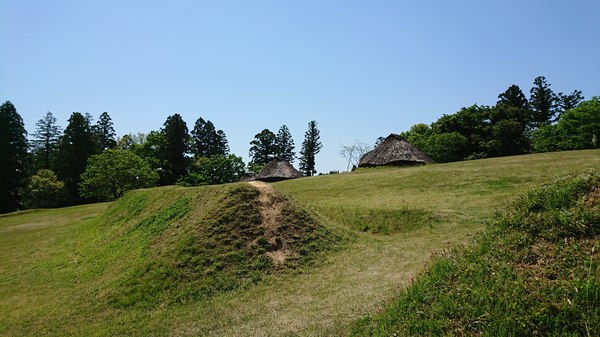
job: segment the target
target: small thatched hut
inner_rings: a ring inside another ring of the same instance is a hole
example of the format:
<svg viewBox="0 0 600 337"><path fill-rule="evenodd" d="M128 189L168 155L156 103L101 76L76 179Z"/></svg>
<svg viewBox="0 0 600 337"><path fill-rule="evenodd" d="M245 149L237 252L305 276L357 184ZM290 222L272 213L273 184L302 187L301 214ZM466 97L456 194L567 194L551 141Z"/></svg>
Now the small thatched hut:
<svg viewBox="0 0 600 337"><path fill-rule="evenodd" d="M304 176L301 172L297 170L286 160L278 157L273 160L268 164L256 175L255 180L270 182L299 178Z"/></svg>
<svg viewBox="0 0 600 337"><path fill-rule="evenodd" d="M413 145L408 142L398 135L394 134L391 134L373 150L362 156L359 162L359 167L380 166L385 165L406 166L430 163L434 161Z"/></svg>

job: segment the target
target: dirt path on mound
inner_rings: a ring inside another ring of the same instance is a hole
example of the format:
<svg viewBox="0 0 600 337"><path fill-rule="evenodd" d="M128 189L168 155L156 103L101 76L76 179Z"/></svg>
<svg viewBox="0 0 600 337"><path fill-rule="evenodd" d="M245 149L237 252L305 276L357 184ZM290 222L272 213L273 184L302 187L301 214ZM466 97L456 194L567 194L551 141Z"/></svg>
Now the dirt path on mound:
<svg viewBox="0 0 600 337"><path fill-rule="evenodd" d="M265 235L271 247L275 248L265 254L272 259L275 264L282 264L289 255L291 253L287 248L286 242L279 239L277 233L280 226L279 217L284 207L287 202L285 198L270 185L266 183L258 181L252 181L248 183L260 191L259 201L262 207L260 211L262 220L261 226L265 228Z"/></svg>

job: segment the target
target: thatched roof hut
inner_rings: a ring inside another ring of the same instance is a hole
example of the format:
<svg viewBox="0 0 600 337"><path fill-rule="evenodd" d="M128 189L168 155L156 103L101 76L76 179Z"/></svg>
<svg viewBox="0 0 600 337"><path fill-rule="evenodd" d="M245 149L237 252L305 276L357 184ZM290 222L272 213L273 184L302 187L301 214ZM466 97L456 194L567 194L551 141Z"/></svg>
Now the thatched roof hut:
<svg viewBox="0 0 600 337"><path fill-rule="evenodd" d="M278 157L273 160L268 164L256 175L255 180L270 182L299 178L304 176L301 172L297 170L286 160Z"/></svg>
<svg viewBox="0 0 600 337"><path fill-rule="evenodd" d="M413 145L408 142L398 135L394 134L391 134L373 150L362 156L359 162L359 167L377 166L386 165L406 166L430 163L434 161Z"/></svg>

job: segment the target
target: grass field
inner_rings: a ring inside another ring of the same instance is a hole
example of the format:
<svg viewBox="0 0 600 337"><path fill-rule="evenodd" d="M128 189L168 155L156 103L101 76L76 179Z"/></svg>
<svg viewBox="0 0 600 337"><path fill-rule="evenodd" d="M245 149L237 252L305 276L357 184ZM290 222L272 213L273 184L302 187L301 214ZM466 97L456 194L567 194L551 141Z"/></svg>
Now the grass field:
<svg viewBox="0 0 600 337"><path fill-rule="evenodd" d="M319 242L320 232L337 241L334 248L320 249L311 261L282 271L266 272L249 284L226 287L213 287L210 296L197 296L184 287L170 287L169 282L182 285L171 271L179 269L171 263L180 259L173 248L177 242L165 241L166 236L151 234L122 235L125 229L157 214L167 212L164 222L159 216L152 221L166 233L178 233L177 228L193 229L200 223L190 214L209 220L228 212L218 203L205 202L240 184L196 189L168 188L144 191L152 202L142 205L144 199L131 197L113 204L100 204L13 214L0 217L0 335L12 336L73 335L105 336L110 335L174 335L178 336L219 335L265 336L270 335L346 335L358 319L382 310L397 297L436 254L452 246L470 243L474 234L481 231L497 209L520 194L560 175L600 165L600 150L590 150L500 158L408 168L370 169L352 173L306 178L274 184L275 188L288 196L323 227L310 237ZM155 292L148 292L143 282L131 288L141 274L150 288L161 277L150 278L139 273L139 265L151 271L157 264L147 264L148 259L170 268L168 281ZM119 306L110 300L118 289L135 289L153 296L151 301L134 297ZM188 206L206 205L194 212L187 210L178 217L179 199L188 197ZM212 236L199 235L197 240L209 240ZM138 206L141 213L126 216ZM178 234L167 237L185 239ZM165 255L154 249L171 252ZM224 249L218 253L228 256Z"/></svg>

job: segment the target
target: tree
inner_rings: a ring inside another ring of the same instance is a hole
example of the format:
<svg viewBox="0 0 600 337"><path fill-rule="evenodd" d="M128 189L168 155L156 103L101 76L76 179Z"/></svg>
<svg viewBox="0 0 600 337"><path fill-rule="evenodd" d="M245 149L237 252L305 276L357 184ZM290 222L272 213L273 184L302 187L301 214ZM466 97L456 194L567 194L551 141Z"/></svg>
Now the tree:
<svg viewBox="0 0 600 337"><path fill-rule="evenodd" d="M526 101L521 93L518 100L500 100L497 105L490 110L490 119L491 123L490 130L490 138L487 143L488 150L487 151L489 156L501 156L522 154L530 151L530 132L531 114Z"/></svg>
<svg viewBox="0 0 600 337"><path fill-rule="evenodd" d="M56 153L58 149L61 131L60 127L56 124L57 120L49 110L45 116L36 123L36 130L33 135L34 138L32 142L32 150L35 160L34 167L38 168L53 169L55 166Z"/></svg>
<svg viewBox="0 0 600 337"><path fill-rule="evenodd" d="M210 121L206 121L202 118L198 118L191 133L192 137L192 151L196 157L209 157L215 155L226 155L229 151L228 143L225 134L222 130L216 130L213 123Z"/></svg>
<svg viewBox="0 0 600 337"><path fill-rule="evenodd" d="M232 154L226 155L219 154L208 157L197 157L193 163L189 174L180 181L183 185L192 186L221 184L234 182L238 182L245 172L245 165L241 157L238 157Z"/></svg>
<svg viewBox="0 0 600 337"><path fill-rule="evenodd" d="M315 157L320 151L322 147L320 140L320 133L317 127L317 121L311 121L308 125L308 129L305 133L305 138L302 144L302 148L300 152L300 168L307 176L311 176L316 174L315 165Z"/></svg>
<svg viewBox="0 0 600 337"><path fill-rule="evenodd" d="M371 146L356 139L353 144L346 146L342 145L339 151L339 153L343 158L347 160L347 171L350 171L350 169L358 166L359 161L361 157L371 149Z"/></svg>
<svg viewBox="0 0 600 337"><path fill-rule="evenodd" d="M164 136L164 142L160 150L160 159L164 159L166 166L161 174L161 185L172 185L183 176L187 174L188 164L188 159L187 157L189 137L187 125L178 113L168 117L163 126L161 132Z"/></svg>
<svg viewBox="0 0 600 337"><path fill-rule="evenodd" d="M487 145L491 136L490 128L491 124L490 114L491 116L491 108L486 106L474 105L469 107L465 107L452 115L444 115L431 125L431 133L451 133L456 132L468 139L466 146L460 149L465 152L461 154L455 153L455 155L464 158L486 157L487 153Z"/></svg>
<svg viewBox="0 0 600 337"><path fill-rule="evenodd" d="M217 130L217 139L216 145L217 143L215 154L219 155L225 155L229 154L230 149L228 143L225 132L221 130Z"/></svg>
<svg viewBox="0 0 600 337"><path fill-rule="evenodd" d="M116 148L125 149L130 149L130 150L145 143L146 141L147 135L144 133L139 132L134 134L133 133L127 134L122 137L117 137L116 144L117 142L117 144Z"/></svg>
<svg viewBox="0 0 600 337"><path fill-rule="evenodd" d="M428 155L433 161L440 163L457 161L465 159L465 155L468 151L464 150L468 147L468 139L464 136L457 132L450 132L448 133L437 133L427 134L422 137L417 138L414 142L411 143Z"/></svg>
<svg viewBox="0 0 600 337"><path fill-rule="evenodd" d="M534 85L530 91L530 98L529 102L532 110L531 126L538 129L541 125L551 123L556 112L557 102L556 96L550 88L550 84L548 84L544 76L538 76L534 81Z"/></svg>
<svg viewBox="0 0 600 337"><path fill-rule="evenodd" d="M103 112L97 122L93 129L96 139L96 141L100 150L112 149L116 148L117 143L115 139L116 135L113 125L112 120L107 112Z"/></svg>
<svg viewBox="0 0 600 337"><path fill-rule="evenodd" d="M565 112L574 108L578 106L580 102L584 100L584 97L582 96L582 92L578 90L574 90L571 94L566 95L562 93L562 92L558 94L557 100L557 104L559 108L558 111L558 115L555 120L555 121L559 119Z"/></svg>
<svg viewBox="0 0 600 337"><path fill-rule="evenodd" d="M19 198L19 189L24 185L27 165L28 150L27 134L21 117L14 106L10 101L7 101L0 106L0 213L10 212L18 209L20 201Z"/></svg>
<svg viewBox="0 0 600 337"><path fill-rule="evenodd" d="M80 191L82 196L88 198L93 198L102 201L106 201L118 199L128 190L155 186L159 179L158 175L149 165L145 160L128 150L118 149L109 149L98 155L91 156L88 161L88 165L85 171L81 176Z"/></svg>
<svg viewBox="0 0 600 337"><path fill-rule="evenodd" d="M74 112L68 120L68 124L61 139L59 147L59 155L60 161L57 166L59 178L64 181L67 194L70 202L76 202L80 201L78 192L78 188L81 174L85 171L88 158L92 155L97 154L99 150L96 143L92 128L89 123L89 118L87 118L79 112Z"/></svg>
<svg viewBox="0 0 600 337"><path fill-rule="evenodd" d="M276 135L268 129L264 129L259 133L255 135L254 139L250 143L251 147L249 151L249 154L252 159L250 164L264 165L268 163L275 157L278 152L277 139Z"/></svg>
<svg viewBox="0 0 600 337"><path fill-rule="evenodd" d="M502 105L514 107L527 110L529 106L528 101L524 94L518 86L513 84L503 93L498 96L499 100L498 99L497 105Z"/></svg>
<svg viewBox="0 0 600 337"><path fill-rule="evenodd" d="M48 169L40 169L37 173L30 178L26 188L25 189L24 203L27 208L40 208L59 207L63 205L65 194L65 187L64 182L60 181L54 172Z"/></svg>
<svg viewBox="0 0 600 337"><path fill-rule="evenodd" d="M534 132L534 149L539 152L566 150L590 149L599 147L598 138L600 135L600 97L596 96L590 100L582 102L575 108L566 111L555 125L548 125L539 129Z"/></svg>
<svg viewBox="0 0 600 337"><path fill-rule="evenodd" d="M276 155L292 163L294 161L295 155L294 148L295 148L293 139L287 126L283 124L278 131L276 138L277 150Z"/></svg>

